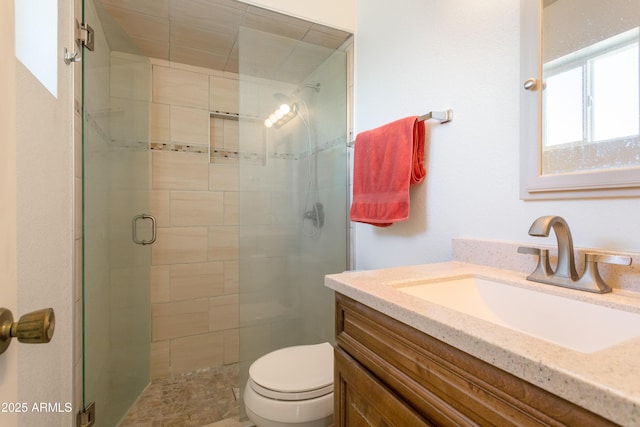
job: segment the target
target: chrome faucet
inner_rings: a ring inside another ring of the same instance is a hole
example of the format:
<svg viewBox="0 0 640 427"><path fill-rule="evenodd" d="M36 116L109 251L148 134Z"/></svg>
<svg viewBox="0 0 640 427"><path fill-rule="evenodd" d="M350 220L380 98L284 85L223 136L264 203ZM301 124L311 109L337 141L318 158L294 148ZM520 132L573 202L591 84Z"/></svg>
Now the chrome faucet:
<svg viewBox="0 0 640 427"><path fill-rule="evenodd" d="M529 236L548 237L552 227L557 238L558 255L556 267L553 271L549 261L549 250L529 247L518 247L518 253L532 254L539 256L537 268L527 278L527 280L598 293L611 292L611 288L606 284L600 275L597 266L597 262L604 263L626 265L631 265L631 258L627 256L608 255L589 253L585 254L585 269L581 277L576 270L572 237L568 224L561 216L544 216L535 220L529 230Z"/></svg>

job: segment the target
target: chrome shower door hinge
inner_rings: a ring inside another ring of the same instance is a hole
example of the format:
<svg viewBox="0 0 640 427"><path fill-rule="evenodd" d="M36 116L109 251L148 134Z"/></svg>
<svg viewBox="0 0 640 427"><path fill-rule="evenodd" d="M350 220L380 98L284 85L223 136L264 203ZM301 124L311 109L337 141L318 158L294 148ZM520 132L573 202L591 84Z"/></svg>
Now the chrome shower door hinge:
<svg viewBox="0 0 640 427"><path fill-rule="evenodd" d="M95 423L95 402L90 402L86 408L77 413L76 422L76 427L92 427Z"/></svg>
<svg viewBox="0 0 640 427"><path fill-rule="evenodd" d="M80 24L76 19L76 41L79 46L85 46L89 51L94 51L94 31L88 24L84 23Z"/></svg>

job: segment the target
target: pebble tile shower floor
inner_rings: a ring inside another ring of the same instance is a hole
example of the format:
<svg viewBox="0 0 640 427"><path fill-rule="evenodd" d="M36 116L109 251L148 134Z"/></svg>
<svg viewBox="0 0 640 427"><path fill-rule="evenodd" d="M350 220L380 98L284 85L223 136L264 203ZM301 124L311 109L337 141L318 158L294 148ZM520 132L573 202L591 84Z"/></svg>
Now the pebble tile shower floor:
<svg viewBox="0 0 640 427"><path fill-rule="evenodd" d="M119 427L232 427L241 425L238 421L239 414L238 387L238 364L204 369L161 380L153 381L130 410Z"/></svg>

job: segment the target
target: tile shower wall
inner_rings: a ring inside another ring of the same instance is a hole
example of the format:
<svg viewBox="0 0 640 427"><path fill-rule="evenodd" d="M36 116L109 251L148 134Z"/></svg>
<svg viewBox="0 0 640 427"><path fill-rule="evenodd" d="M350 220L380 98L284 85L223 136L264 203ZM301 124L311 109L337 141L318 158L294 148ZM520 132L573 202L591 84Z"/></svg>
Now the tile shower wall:
<svg viewBox="0 0 640 427"><path fill-rule="evenodd" d="M229 159L237 150L237 122L210 118L210 112L238 113L237 75L153 59L151 125L152 171L152 211L158 222L157 240L152 249L151 290L152 313L151 378L156 379L202 368L234 363L238 360L238 164ZM221 153L220 162L210 156L210 143Z"/></svg>

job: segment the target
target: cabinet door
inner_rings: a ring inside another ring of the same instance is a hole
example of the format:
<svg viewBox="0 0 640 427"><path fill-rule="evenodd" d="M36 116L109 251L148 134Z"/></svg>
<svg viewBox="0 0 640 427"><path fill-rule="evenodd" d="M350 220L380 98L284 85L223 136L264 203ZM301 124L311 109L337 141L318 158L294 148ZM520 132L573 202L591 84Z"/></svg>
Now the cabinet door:
<svg viewBox="0 0 640 427"><path fill-rule="evenodd" d="M335 408L334 423L335 427L346 426L350 427L371 426L391 427L396 426L409 427L416 426L427 426L431 425L395 396L392 392L379 382L362 366L340 349L335 348Z"/></svg>
<svg viewBox="0 0 640 427"><path fill-rule="evenodd" d="M382 421L371 425L399 425L399 419L402 425L425 425L429 422L439 426L581 426L610 426L614 424L574 404L537 387L428 335L340 294L337 294L336 320L337 342L340 353L336 354L336 364L339 368L335 380L336 388L340 383L343 389L336 393L336 407L342 404L342 418L336 418L336 425L359 425L344 422L349 412L363 413L376 412ZM401 407L408 411L418 424L407 424ZM349 357L350 364L338 361L338 354ZM374 409L367 409L362 402L366 403Z"/></svg>

